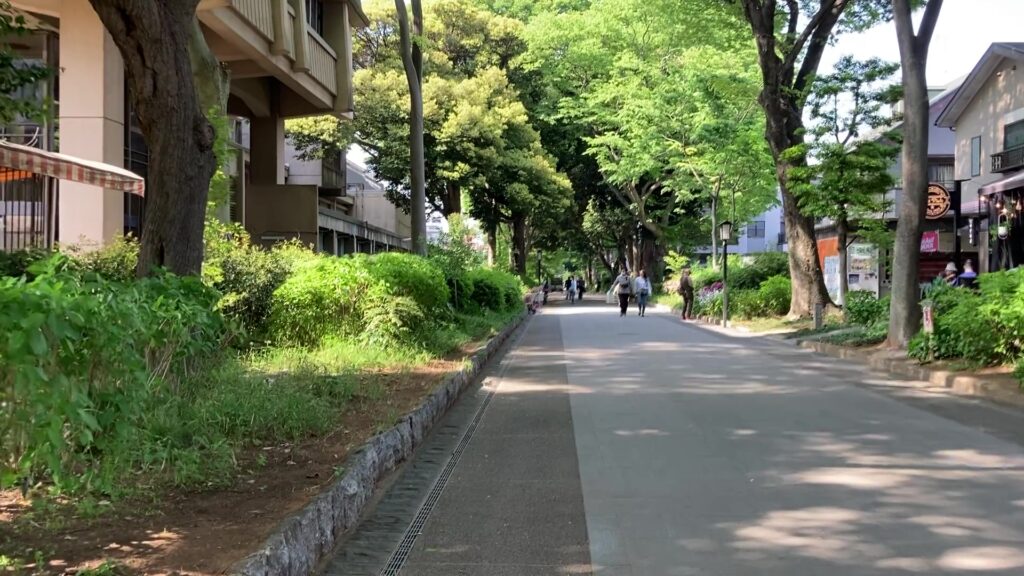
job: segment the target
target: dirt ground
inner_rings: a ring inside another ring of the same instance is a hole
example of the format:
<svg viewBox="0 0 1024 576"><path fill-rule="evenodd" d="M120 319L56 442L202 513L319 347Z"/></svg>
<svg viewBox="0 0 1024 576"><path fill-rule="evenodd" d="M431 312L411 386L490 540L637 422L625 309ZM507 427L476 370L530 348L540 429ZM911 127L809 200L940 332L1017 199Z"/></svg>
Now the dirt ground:
<svg viewBox="0 0 1024 576"><path fill-rule="evenodd" d="M20 567L0 567L0 574L72 574L111 561L121 566L116 575L213 575L225 573L231 565L256 549L287 516L305 505L336 476L349 452L357 448L392 419L414 409L426 394L439 384L444 375L461 367L457 360L439 361L411 373L386 375L384 400L354 402L340 419L341 427L326 435L298 444L252 447L239 454L240 471L262 458L266 463L253 472L241 473L230 488L200 493L163 493L159 502L100 503L111 510L91 519L75 517L73 512L50 511L32 513L18 491L0 492L0 553L31 563Z"/></svg>

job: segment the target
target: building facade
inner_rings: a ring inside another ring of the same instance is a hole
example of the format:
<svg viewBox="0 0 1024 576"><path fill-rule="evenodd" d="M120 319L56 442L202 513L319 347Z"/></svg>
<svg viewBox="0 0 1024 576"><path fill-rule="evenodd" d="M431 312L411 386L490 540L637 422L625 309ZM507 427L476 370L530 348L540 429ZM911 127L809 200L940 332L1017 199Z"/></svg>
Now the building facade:
<svg viewBox="0 0 1024 576"><path fill-rule="evenodd" d="M995 43L990 46L945 108L936 123L939 127L952 130L955 135L955 179L960 183L965 210L969 209L977 222L976 226L981 270L997 270L1017 267L1024 263L1024 152L1024 43Z"/></svg>
<svg viewBox="0 0 1024 576"><path fill-rule="evenodd" d="M317 190L293 186L285 181L285 118L328 113L344 118L353 117L352 66L351 52L353 28L367 25L359 0L201 0L196 12L205 38L214 55L228 68L231 80L227 112L235 121L236 162L228 169L234 175L232 206L224 209L245 225L261 220L260 204L268 198L289 198L291 205L312 205L316 220ZM6 131L41 147L89 160L125 167L146 178L149 160L148 148L133 116L125 86L124 67L118 49L87 0L15 0L14 7L25 14L36 31L17 47L27 59L43 61L59 73L42 89L57 105L56 122L51 126L8 127ZM57 221L58 239L65 243L102 244L128 231L139 235L145 215L144 199L80 183L61 182ZM295 229L292 215L280 214L279 228Z"/></svg>
<svg viewBox="0 0 1024 576"><path fill-rule="evenodd" d="M316 192L316 203L294 205L277 197L264 198L252 212L257 215L246 226L255 239L269 244L290 232L279 225L279 216L283 211L307 216L301 228L292 229L292 236L315 242L319 250L337 255L411 249L411 216L387 199L384 185L373 178L366 164L367 155L360 148L354 147L342 153L326 153L323 158L303 160L289 141L286 145L286 182L288 186Z"/></svg>

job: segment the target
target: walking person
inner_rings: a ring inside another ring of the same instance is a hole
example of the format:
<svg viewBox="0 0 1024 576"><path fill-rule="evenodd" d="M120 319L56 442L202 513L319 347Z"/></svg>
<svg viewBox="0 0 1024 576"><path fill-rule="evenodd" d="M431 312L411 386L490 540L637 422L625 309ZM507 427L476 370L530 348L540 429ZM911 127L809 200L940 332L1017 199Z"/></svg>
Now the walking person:
<svg viewBox="0 0 1024 576"><path fill-rule="evenodd" d="M570 298L569 291L571 279L571 275L570 277L565 279L563 283L564 298L567 300Z"/></svg>
<svg viewBox="0 0 1024 576"><path fill-rule="evenodd" d="M580 277L578 281L578 299L582 302L586 289L586 284L584 278Z"/></svg>
<svg viewBox="0 0 1024 576"><path fill-rule="evenodd" d="M638 315L644 318L646 309L647 301L652 292L652 288L651 283L647 276L645 271L641 270L638 276L635 280L635 290L638 307Z"/></svg>
<svg viewBox="0 0 1024 576"><path fill-rule="evenodd" d="M694 289L692 279L690 276L690 269L687 268L682 271L677 292L683 298L683 305L681 319L686 320L692 319L692 315L694 299Z"/></svg>
<svg viewBox="0 0 1024 576"><path fill-rule="evenodd" d="M578 282L575 276L570 276L569 283L569 299L571 304L574 304L576 299L578 287Z"/></svg>
<svg viewBox="0 0 1024 576"><path fill-rule="evenodd" d="M613 283L614 289L619 301L620 317L626 316L631 290L631 280L628 274L623 269Z"/></svg>

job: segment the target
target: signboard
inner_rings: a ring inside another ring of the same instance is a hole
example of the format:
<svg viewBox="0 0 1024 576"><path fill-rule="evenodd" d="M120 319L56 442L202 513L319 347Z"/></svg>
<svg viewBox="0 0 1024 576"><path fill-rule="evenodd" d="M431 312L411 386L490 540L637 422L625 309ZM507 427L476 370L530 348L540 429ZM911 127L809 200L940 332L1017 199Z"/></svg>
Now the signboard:
<svg viewBox="0 0 1024 576"><path fill-rule="evenodd" d="M855 243L848 248L848 286L850 291L868 291L877 297L879 293L878 272L879 265L878 250L874 245Z"/></svg>
<svg viewBox="0 0 1024 576"><path fill-rule="evenodd" d="M931 335L934 331L934 326L933 309L931 303L925 303L923 306L923 316L924 332Z"/></svg>
<svg viewBox="0 0 1024 576"><path fill-rule="evenodd" d="M927 191L927 197L926 218L931 220L943 218L949 210L951 205L951 200L950 193L941 184L930 184Z"/></svg>
<svg viewBox="0 0 1024 576"><path fill-rule="evenodd" d="M939 245L940 235L938 231L927 231L922 233L920 248L922 253L932 253L939 252Z"/></svg>
<svg viewBox="0 0 1024 576"><path fill-rule="evenodd" d="M839 264L840 260L838 255L833 255L824 257L824 268L823 272L826 288L833 301L839 301Z"/></svg>

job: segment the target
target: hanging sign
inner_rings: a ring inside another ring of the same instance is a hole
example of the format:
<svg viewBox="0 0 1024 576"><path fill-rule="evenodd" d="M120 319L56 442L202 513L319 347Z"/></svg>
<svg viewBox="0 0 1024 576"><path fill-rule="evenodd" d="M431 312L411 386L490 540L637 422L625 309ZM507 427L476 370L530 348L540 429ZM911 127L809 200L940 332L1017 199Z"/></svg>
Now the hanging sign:
<svg viewBox="0 0 1024 576"><path fill-rule="evenodd" d="M927 197L926 218L932 220L942 218L949 211L951 204L951 199L950 194L946 188L939 184L930 184L927 191Z"/></svg>
<svg viewBox="0 0 1024 576"><path fill-rule="evenodd" d="M933 253L939 251L939 245L940 235L938 231L927 231L922 233L921 239L920 250L923 253Z"/></svg>

